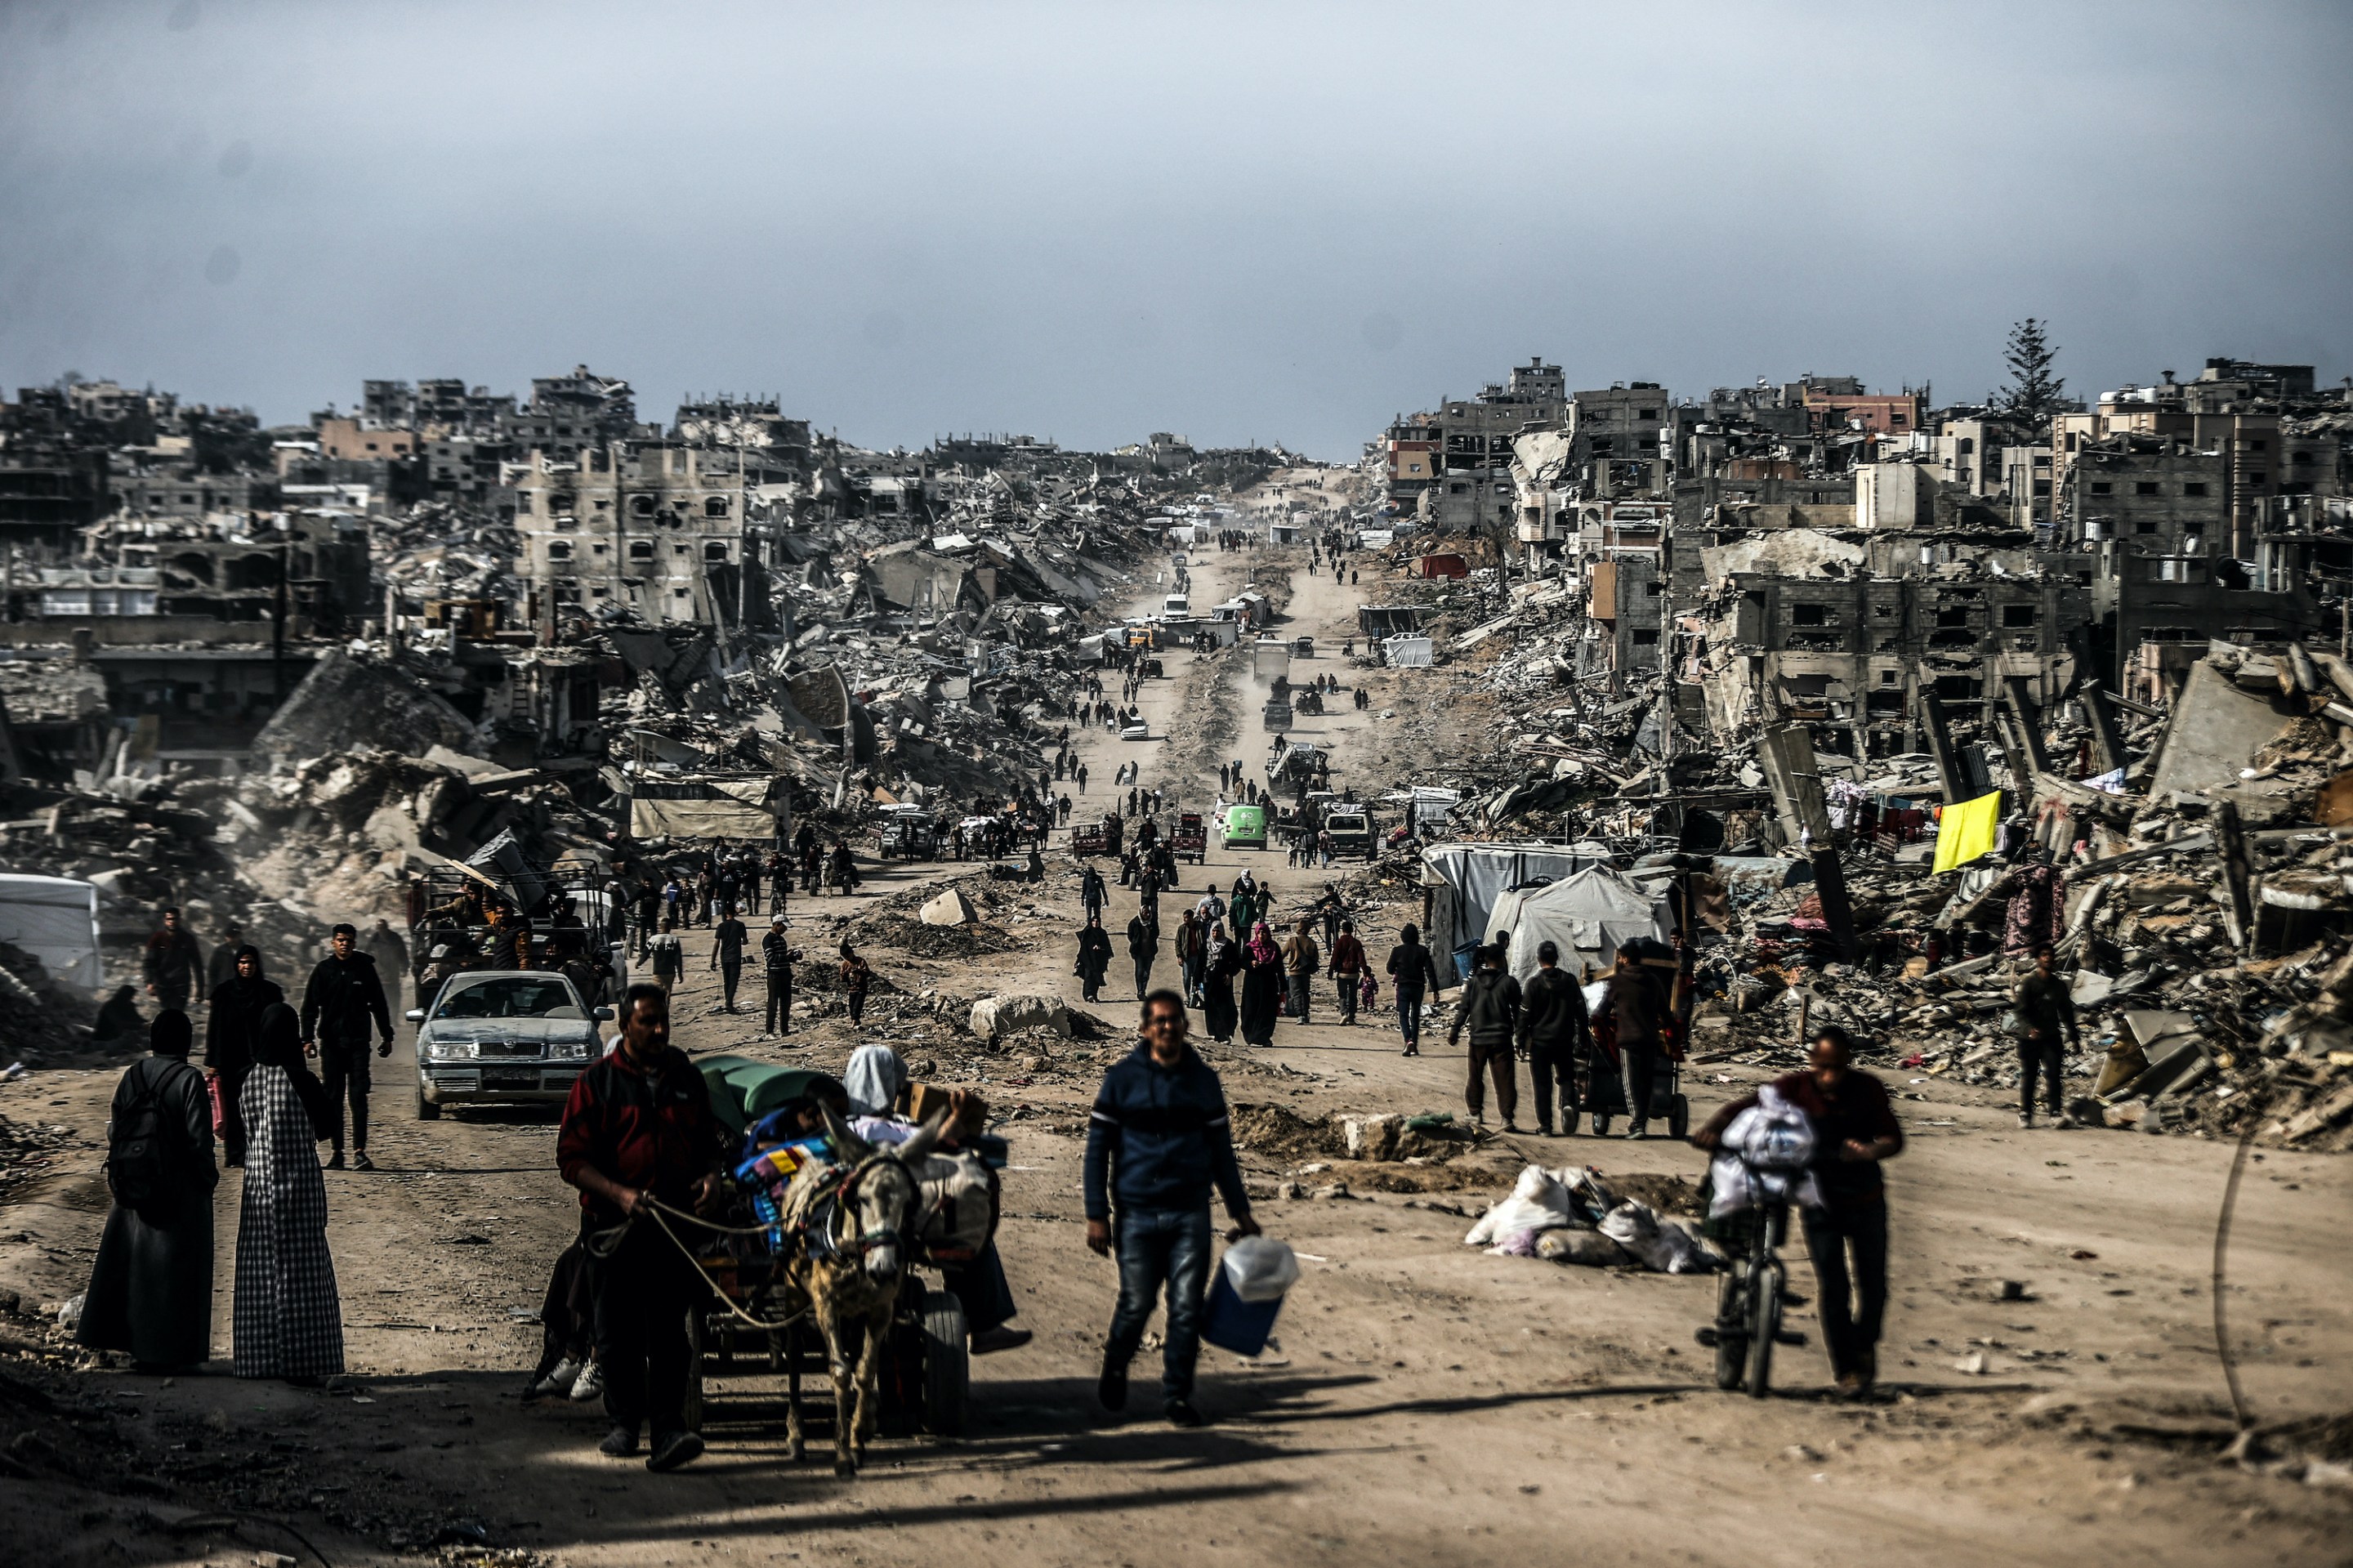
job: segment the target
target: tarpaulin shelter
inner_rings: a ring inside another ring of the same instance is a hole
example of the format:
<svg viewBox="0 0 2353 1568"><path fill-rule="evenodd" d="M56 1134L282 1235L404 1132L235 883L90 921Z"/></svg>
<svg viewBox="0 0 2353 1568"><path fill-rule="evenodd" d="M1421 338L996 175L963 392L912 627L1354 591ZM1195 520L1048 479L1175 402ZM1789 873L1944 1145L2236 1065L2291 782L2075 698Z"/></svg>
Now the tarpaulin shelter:
<svg viewBox="0 0 2353 1568"><path fill-rule="evenodd" d="M789 800L773 777L738 779L636 779L630 802L630 832L633 837L766 839L789 831Z"/></svg>
<svg viewBox="0 0 2353 1568"><path fill-rule="evenodd" d="M1391 667L1409 668L1430 667L1433 662L1433 641L1426 636L1398 635L1385 639L1382 643L1385 662Z"/></svg>
<svg viewBox="0 0 2353 1568"><path fill-rule="evenodd" d="M1538 843L1449 843L1425 849L1422 855L1426 899L1425 938L1435 952L1454 956L1458 974L1467 972L1468 954L1497 928L1492 917L1500 900L1509 889L1564 879L1588 866L1607 863L1598 855L1576 853L1573 848Z"/></svg>
<svg viewBox="0 0 2353 1568"><path fill-rule="evenodd" d="M99 946L97 887L84 880L27 874L0 874L0 941L32 953L55 980L96 990L103 984Z"/></svg>
<svg viewBox="0 0 2353 1568"><path fill-rule="evenodd" d="M1619 947L1643 938L1665 941L1674 926L1668 902L1608 865L1591 865L1555 883L1501 895L1488 920L1489 930L1509 930L1507 969L1524 981L1536 971L1538 945L1549 939L1558 945L1560 967L1572 975L1579 975L1584 962L1599 970L1613 965Z"/></svg>

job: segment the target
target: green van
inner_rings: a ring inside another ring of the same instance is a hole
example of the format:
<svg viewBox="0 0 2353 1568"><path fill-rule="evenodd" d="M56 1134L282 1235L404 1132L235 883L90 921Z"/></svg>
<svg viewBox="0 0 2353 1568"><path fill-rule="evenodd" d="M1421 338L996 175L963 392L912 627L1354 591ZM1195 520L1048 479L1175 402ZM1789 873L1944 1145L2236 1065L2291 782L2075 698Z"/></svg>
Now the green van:
<svg viewBox="0 0 2353 1568"><path fill-rule="evenodd" d="M1221 847L1229 850L1240 848L1264 850L1267 846L1267 816L1264 807L1251 805L1235 805L1228 808L1223 821Z"/></svg>

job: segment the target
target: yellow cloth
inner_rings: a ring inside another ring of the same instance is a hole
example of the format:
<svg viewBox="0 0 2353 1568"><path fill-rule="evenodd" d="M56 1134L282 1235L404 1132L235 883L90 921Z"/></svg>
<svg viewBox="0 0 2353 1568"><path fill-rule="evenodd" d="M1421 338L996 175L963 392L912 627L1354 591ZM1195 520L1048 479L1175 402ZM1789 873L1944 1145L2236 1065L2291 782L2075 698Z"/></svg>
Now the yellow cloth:
<svg viewBox="0 0 2353 1568"><path fill-rule="evenodd" d="M1974 800L1946 806L1941 814L1932 872L1937 874L1955 869L1990 852L1994 846L2000 816L2000 792L1997 790Z"/></svg>

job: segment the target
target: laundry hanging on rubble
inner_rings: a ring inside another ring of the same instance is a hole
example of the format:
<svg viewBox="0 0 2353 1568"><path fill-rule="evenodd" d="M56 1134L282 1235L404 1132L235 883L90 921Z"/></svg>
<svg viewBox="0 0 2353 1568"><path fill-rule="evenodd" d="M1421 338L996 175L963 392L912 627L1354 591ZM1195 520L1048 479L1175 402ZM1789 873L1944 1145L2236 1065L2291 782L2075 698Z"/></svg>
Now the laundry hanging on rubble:
<svg viewBox="0 0 2353 1568"><path fill-rule="evenodd" d="M2001 794L1997 790L1976 799L1947 806L1941 813L1932 872L1939 874L1980 858L1993 849L2000 819Z"/></svg>

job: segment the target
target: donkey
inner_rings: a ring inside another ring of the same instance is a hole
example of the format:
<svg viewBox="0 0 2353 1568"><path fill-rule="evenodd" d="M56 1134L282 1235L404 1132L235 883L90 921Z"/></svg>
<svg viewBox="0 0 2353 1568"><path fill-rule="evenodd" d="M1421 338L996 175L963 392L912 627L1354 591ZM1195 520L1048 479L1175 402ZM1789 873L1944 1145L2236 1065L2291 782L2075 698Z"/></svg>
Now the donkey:
<svg viewBox="0 0 2353 1568"><path fill-rule="evenodd" d="M907 1232L918 1207L919 1192L914 1171L934 1150L947 1118L944 1110L895 1146L869 1144L853 1133L827 1107L826 1128L849 1171L828 1192L829 1181L812 1178L801 1218L805 1243L786 1271L787 1295L806 1303L823 1337L835 1393L835 1474L845 1478L854 1475L876 1424L879 1378L885 1343L906 1268ZM787 1453L796 1463L805 1457L805 1443L797 1385L787 1401Z"/></svg>

